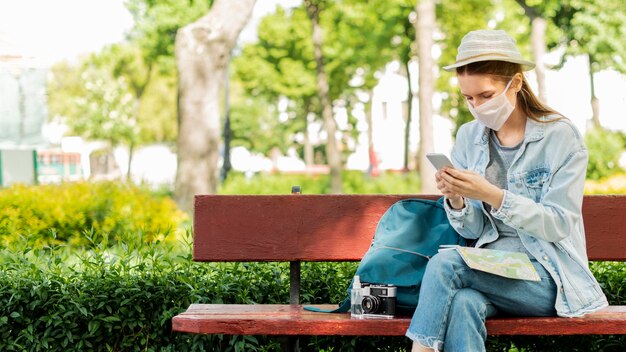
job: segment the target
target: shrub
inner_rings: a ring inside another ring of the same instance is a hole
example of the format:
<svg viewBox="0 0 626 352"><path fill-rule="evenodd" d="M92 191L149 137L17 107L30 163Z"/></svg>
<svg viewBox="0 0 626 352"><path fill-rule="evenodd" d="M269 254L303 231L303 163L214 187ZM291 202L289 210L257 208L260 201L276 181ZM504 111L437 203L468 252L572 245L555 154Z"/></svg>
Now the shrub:
<svg viewBox="0 0 626 352"><path fill-rule="evenodd" d="M231 173L226 181L220 186L219 194L289 194L293 185L301 186L302 192L306 194L328 194L330 190L330 181L328 175L284 174L257 174L249 178L240 173ZM343 191L347 194L418 194L420 190L419 176L415 173L400 173L386 172L377 177L373 177L361 171L344 171L342 175Z"/></svg>
<svg viewBox="0 0 626 352"><path fill-rule="evenodd" d="M279 194L290 194L292 186L300 186L304 193L309 194L325 194L329 192L330 188L329 180L327 175L312 175L290 174L256 174L249 178L240 173L231 172L225 182L219 187L219 194L258 194L262 195Z"/></svg>
<svg viewBox="0 0 626 352"><path fill-rule="evenodd" d="M158 241L148 244L137 241L109 247L94 244L92 250L77 250L62 246L43 249L31 249L18 245L0 250L0 351L63 351L68 350L115 351L277 351L280 344L278 338L263 336L196 335L171 332L171 318L184 310L192 303L288 303L289 263L197 263L192 261L190 243L180 246ZM489 337L488 351L621 351L626 345L625 336L579 336L525 337ZM306 304L338 302L345 298L347 286L356 268L357 263L303 263L302 301ZM306 336L299 340L303 351L401 351L410 349L410 342L404 337ZM592 268L612 304L624 304L626 300L626 263L592 263Z"/></svg>
<svg viewBox="0 0 626 352"><path fill-rule="evenodd" d="M253 275L247 264L230 264L202 265L192 262L190 256L173 250L172 246L157 242L150 245L105 247L97 245L94 251L83 251L68 258L69 252L63 247L48 249L4 249L0 258L0 351L63 351L70 350L113 351L229 351L260 350L256 347L265 342L254 337L205 336L173 333L171 329L171 318L185 309L191 303L219 302L232 303L251 303L255 300L262 302L269 300L281 301L288 295L285 289L276 287L284 283L284 271L275 266L266 266ZM262 291L244 289L261 277L271 286ZM263 275L276 275L275 283Z"/></svg>
<svg viewBox="0 0 626 352"><path fill-rule="evenodd" d="M623 174L617 174L603 179L597 180L590 180L586 181L585 186L585 194L626 194L626 174L622 173Z"/></svg>
<svg viewBox="0 0 626 352"><path fill-rule="evenodd" d="M159 198L152 196L149 191L130 184L115 182L81 182L34 186L16 185L0 190L0 245L6 245L17 240L25 240L37 247L52 244L66 243L81 245L86 244L83 232L87 231L101 235L104 240L112 243L122 240L124 236L136 236L140 231L146 240L164 238L167 233L177 228L186 217L169 198Z"/></svg>

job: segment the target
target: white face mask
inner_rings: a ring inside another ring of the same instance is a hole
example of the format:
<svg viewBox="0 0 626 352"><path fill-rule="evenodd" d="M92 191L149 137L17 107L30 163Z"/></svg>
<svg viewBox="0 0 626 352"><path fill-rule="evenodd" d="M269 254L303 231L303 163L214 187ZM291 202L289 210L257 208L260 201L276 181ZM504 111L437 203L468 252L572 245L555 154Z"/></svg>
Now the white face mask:
<svg viewBox="0 0 626 352"><path fill-rule="evenodd" d="M508 119L515 108L515 106L511 104L506 94L513 80L511 80L502 93L479 106L475 108L468 102L469 110L474 117L488 128L498 131Z"/></svg>

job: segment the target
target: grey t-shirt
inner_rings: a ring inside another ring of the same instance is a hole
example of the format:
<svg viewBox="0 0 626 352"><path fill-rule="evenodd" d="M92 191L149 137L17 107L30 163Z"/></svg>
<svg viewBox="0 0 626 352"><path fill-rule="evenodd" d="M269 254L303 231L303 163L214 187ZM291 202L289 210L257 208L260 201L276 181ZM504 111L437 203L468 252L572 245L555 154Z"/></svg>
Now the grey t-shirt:
<svg viewBox="0 0 626 352"><path fill-rule="evenodd" d="M503 147L500 143L492 129L490 136L489 149L490 155L490 159L485 172L485 177L488 181L502 189L508 189L507 184L507 172L522 144L522 142L515 146L511 147ZM528 253L521 241L515 229L514 229L498 219L493 218L490 213L490 216L495 225L500 236L496 241L486 244L484 248ZM484 203L485 208L489 213L492 207L488 204Z"/></svg>

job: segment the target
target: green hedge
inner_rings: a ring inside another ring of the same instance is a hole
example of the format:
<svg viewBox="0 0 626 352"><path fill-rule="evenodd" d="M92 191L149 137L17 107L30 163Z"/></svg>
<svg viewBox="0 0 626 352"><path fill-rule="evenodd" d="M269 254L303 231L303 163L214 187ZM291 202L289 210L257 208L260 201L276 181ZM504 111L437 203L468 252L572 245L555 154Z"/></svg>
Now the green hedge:
<svg viewBox="0 0 626 352"><path fill-rule="evenodd" d="M45 249L31 249L17 246L0 251L0 351L63 351L68 350L109 351L275 351L279 349L279 339L263 336L197 335L171 332L171 318L184 310L192 303L288 303L288 263L196 263L191 260L189 244L177 247L167 243L156 242L148 245L137 242L111 247L97 246L91 251L76 251L63 246ZM488 351L622 351L626 345L625 337L599 336L571 337L489 337ZM345 297L346 287L356 267L356 263L303 263L303 299L305 303L339 302ZM406 351L410 346L407 338L333 337L318 336L301 338L302 351ZM613 304L626 304L626 265L622 263L594 263L592 267Z"/></svg>
<svg viewBox="0 0 626 352"><path fill-rule="evenodd" d="M256 174L249 178L240 173L232 172L219 189L219 194L289 194L293 185L301 186L303 194L330 194L330 180L328 175L284 174ZM342 171L342 178L343 194L420 194L420 188L419 177L416 172L401 173L397 172L384 172L375 178L366 173L358 171Z"/></svg>
<svg viewBox="0 0 626 352"><path fill-rule="evenodd" d="M30 186L16 185L0 190L0 247L16 242L26 241L37 247L53 244L68 243L74 245L86 245L84 232L97 233L102 239L111 243L125 239L124 236L136 236L140 231L148 241L165 237L169 232L175 229L186 219L186 215L178 210L172 199L155 197L147 190L130 184L117 182L78 182L53 185Z"/></svg>
<svg viewBox="0 0 626 352"><path fill-rule="evenodd" d="M123 246L107 249L100 247L92 251L71 254L63 247L48 250L6 249L1 254L0 287L0 351L63 351L67 350L120 351L206 351L221 350L245 351L247 346L260 344L252 337L196 336L171 332L171 318L195 302L251 303L256 300L279 300L286 294L277 286L282 286L284 278L281 269L267 267L253 276L247 264L204 265L192 262L189 255L178 254L169 246L156 243L149 246ZM242 289L262 277L269 287L263 291Z"/></svg>
<svg viewBox="0 0 626 352"><path fill-rule="evenodd" d="M185 310L191 303L288 303L288 263L194 263L191 258L191 244L187 241L181 245L175 239L182 237L161 229L177 227L185 218L169 199L155 196L148 191L131 185L105 182L28 187L16 186L0 191L0 351L63 351L70 350L105 351L277 351L281 342L277 338L262 336L210 336L175 333L171 332L171 317ZM626 338L622 336L560 337L489 337L488 351L626 351ZM340 302L345 296L346 287L356 268L357 263L303 263L302 301L306 303ZM302 185L305 193L327 193L327 177L263 175L249 180L237 174L222 189L222 193L263 194L288 193L292 184ZM400 351L410 349L409 339L402 337L334 337L315 336L301 338L302 351ZM417 193L418 185L415 175L387 174L373 180L361 173L344 173L344 189L349 193ZM593 263L592 268L612 304L626 304L626 263Z"/></svg>

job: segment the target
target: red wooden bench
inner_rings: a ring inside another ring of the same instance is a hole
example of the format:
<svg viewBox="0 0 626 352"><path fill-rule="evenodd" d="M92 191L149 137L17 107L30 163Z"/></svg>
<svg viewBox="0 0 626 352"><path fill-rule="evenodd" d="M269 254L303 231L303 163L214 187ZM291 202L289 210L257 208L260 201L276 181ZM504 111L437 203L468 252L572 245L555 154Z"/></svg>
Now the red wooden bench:
<svg viewBox="0 0 626 352"><path fill-rule="evenodd" d="M330 314L305 311L299 303L300 261L359 261L370 245L378 220L389 206L398 200L413 197L436 199L438 196L384 195L282 195L278 196L195 196L193 258L197 261L219 262L240 261L246 262L291 261L290 304L252 305L192 304L187 311L174 317L172 322L174 331L201 334L264 335L374 335L403 336L409 324L411 317L399 317L390 320L352 319L349 314ZM626 334L626 306L612 306L578 318L499 317L487 319L488 335L568 335L591 334ZM583 207L589 260L597 261L626 261L626 196L585 196ZM337 305L318 305L326 309Z"/></svg>

